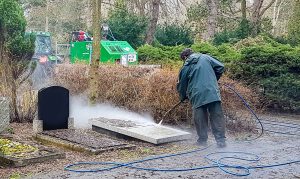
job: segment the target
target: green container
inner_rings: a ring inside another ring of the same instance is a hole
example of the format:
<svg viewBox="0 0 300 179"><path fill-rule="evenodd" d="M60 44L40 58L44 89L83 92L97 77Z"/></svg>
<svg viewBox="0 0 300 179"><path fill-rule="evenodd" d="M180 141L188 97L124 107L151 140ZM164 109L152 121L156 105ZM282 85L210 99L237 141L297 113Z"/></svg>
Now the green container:
<svg viewBox="0 0 300 179"><path fill-rule="evenodd" d="M101 52L100 63L110 63L114 64L119 63L125 66L130 65L134 65L138 64L138 55L136 51L132 48L128 42L124 41L106 41L102 40L101 43ZM90 64L91 59L92 47L92 41L83 41L79 42L71 42L70 47L70 59L71 63L83 63Z"/></svg>

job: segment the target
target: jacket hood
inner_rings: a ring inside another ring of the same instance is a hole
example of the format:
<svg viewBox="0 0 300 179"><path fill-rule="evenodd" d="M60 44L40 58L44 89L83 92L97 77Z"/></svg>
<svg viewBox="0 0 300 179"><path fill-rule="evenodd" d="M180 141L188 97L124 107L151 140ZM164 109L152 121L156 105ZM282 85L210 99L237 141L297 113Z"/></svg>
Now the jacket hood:
<svg viewBox="0 0 300 179"><path fill-rule="evenodd" d="M201 58L198 58L202 55L199 53L195 53L191 54L185 62L184 65L187 66L192 64L196 64L199 60Z"/></svg>

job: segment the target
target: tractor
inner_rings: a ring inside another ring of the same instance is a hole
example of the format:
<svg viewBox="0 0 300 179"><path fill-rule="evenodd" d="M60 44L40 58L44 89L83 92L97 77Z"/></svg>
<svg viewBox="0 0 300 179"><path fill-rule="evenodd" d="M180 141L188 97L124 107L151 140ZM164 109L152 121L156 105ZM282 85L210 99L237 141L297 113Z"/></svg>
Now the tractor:
<svg viewBox="0 0 300 179"><path fill-rule="evenodd" d="M53 51L51 41L51 36L49 32L26 32L26 36L31 36L35 37L35 45L34 54L31 61L35 62L36 66L34 71L32 75L31 74L32 81L34 86L36 86L44 84L46 80L52 76L53 72L53 65L60 63L61 59L53 55Z"/></svg>
<svg viewBox="0 0 300 179"><path fill-rule="evenodd" d="M53 54L53 50L51 42L51 36L49 32L27 32L26 35L33 35L35 38L35 51L33 56L32 59L38 61L36 62L40 62L42 64L49 63L53 64L58 62L59 60L59 58L54 55Z"/></svg>

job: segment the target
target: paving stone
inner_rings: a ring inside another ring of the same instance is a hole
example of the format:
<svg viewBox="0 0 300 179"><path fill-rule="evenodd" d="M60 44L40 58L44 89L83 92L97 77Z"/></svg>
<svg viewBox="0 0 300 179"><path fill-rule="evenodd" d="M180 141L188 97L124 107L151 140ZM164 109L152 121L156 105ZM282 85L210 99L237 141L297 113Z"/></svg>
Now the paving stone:
<svg viewBox="0 0 300 179"><path fill-rule="evenodd" d="M96 118L98 119L91 119L90 121L92 125L94 131L103 131L100 129L104 129L104 131L111 131L111 132L131 137L138 139L155 144L159 144L187 139L191 137L191 134L187 132L160 125L159 125L152 123L140 123L136 122L117 119Z"/></svg>

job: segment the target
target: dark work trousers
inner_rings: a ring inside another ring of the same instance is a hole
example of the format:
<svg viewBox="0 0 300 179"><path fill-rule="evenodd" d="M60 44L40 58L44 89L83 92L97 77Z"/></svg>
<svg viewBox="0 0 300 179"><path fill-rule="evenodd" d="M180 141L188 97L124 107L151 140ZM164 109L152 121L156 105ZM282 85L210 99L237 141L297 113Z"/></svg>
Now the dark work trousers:
<svg viewBox="0 0 300 179"><path fill-rule="evenodd" d="M203 142L207 141L208 137L207 130L208 132L208 119L210 119L211 126L212 128L212 132L217 142L221 142L225 141L225 122L223 113L220 100L216 102L213 102L202 106L193 110L193 116L197 133L199 137L198 142Z"/></svg>

